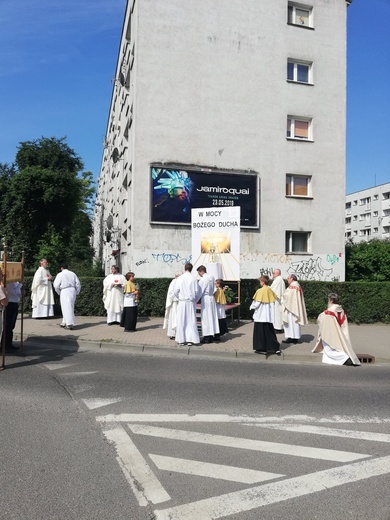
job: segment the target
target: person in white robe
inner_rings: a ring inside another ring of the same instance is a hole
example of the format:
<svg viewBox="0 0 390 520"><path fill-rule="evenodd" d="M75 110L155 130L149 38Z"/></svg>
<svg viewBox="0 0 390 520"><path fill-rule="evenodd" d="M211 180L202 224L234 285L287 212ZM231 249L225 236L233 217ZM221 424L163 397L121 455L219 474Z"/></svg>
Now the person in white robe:
<svg viewBox="0 0 390 520"><path fill-rule="evenodd" d="M120 326L124 303L124 296L123 289L126 283L126 277L119 273L119 268L115 265L111 267L111 274L106 277L103 282L103 298L104 306L107 312L107 324L112 325L117 324Z"/></svg>
<svg viewBox="0 0 390 520"><path fill-rule="evenodd" d="M41 259L40 266L35 273L31 289L32 309L32 318L46 318L54 316L54 296L52 284L52 277L48 268L48 261L45 259Z"/></svg>
<svg viewBox="0 0 390 520"><path fill-rule="evenodd" d="M317 321L319 328L317 342L312 352L317 353L322 352L322 362L326 364L339 365L350 365L359 366L360 362L352 347L350 337L347 317L342 307L339 303L339 296L335 293L328 294L328 306L326 310L319 315Z"/></svg>
<svg viewBox="0 0 390 520"><path fill-rule="evenodd" d="M185 272L180 276L176 280L174 288L174 294L178 301L176 321L176 341L180 346L198 344L200 343L199 333L197 328L196 313L196 304L201 296L201 290L197 281L191 273L193 266L191 263L185 263Z"/></svg>
<svg viewBox="0 0 390 520"><path fill-rule="evenodd" d="M281 275L281 271L278 269L273 269L273 280L270 289L276 294L277 298L274 305L275 309L274 318L274 328L276 333L283 333L283 319L282 315L283 313L281 300L282 296L286 289L284 280Z"/></svg>
<svg viewBox="0 0 390 520"><path fill-rule="evenodd" d="M201 291L201 311L202 343L213 343L215 335L220 333L216 303L214 296L216 290L215 283L215 279L212 275L207 273L206 266L202 265L197 268L197 271L200 277L199 284Z"/></svg>
<svg viewBox="0 0 390 520"><path fill-rule="evenodd" d="M301 337L301 327L308 324L306 309L302 289L298 283L296 275L292 273L287 279L289 285L283 294L282 298L283 320L285 339L283 342L296 344Z"/></svg>
<svg viewBox="0 0 390 520"><path fill-rule="evenodd" d="M167 335L170 339L174 339L176 334L176 328L177 310L178 300L174 293L174 289L175 283L177 278L183 274L182 270L175 273L175 278L170 282L167 293L166 299L164 320L163 325L163 329L167 331Z"/></svg>
<svg viewBox="0 0 390 520"><path fill-rule="evenodd" d="M267 355L268 354L281 354L280 346L273 326L275 310L275 302L277 298L276 294L268 287L269 279L268 275L264 275L259 278L260 283L260 287L254 295L250 310L254 310L253 318L254 322L253 337L253 348L256 353Z"/></svg>
<svg viewBox="0 0 390 520"><path fill-rule="evenodd" d="M75 273L69 270L66 263L62 263L60 267L61 271L56 277L53 285L55 290L60 296L60 302L63 319L60 325L61 327L72 330L75 324L75 317L74 310L76 298L81 289L81 284L79 279Z"/></svg>

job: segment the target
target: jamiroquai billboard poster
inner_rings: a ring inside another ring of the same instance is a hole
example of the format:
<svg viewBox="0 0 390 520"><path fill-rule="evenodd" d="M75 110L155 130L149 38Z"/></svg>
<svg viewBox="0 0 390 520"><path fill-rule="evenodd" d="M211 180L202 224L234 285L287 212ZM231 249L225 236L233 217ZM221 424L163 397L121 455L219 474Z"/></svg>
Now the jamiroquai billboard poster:
<svg viewBox="0 0 390 520"><path fill-rule="evenodd" d="M238 206L241 208L241 214L240 227L258 228L259 224L258 197L258 178L256 174L244 174L236 172L204 171L204 170L182 167L163 167L155 165L150 167L151 177L151 222L169 224L191 224L191 210L195 208L218 208Z"/></svg>

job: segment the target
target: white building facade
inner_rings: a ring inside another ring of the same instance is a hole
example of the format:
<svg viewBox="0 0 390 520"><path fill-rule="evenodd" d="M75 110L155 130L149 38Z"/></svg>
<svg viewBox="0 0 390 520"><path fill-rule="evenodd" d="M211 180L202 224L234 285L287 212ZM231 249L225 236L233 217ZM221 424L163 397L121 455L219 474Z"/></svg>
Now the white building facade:
<svg viewBox="0 0 390 520"><path fill-rule="evenodd" d="M254 278L280 268L283 276L296 272L298 279L344 280L345 156L346 110L346 19L349 0L312 0L306 3L283 0L189 0L128 0L125 16L109 115L94 215L94 247L107 272L112 264L118 264L123 272L133 270L139 278L171 277L191 258L191 209L198 207L215 209L237 205L241 207L240 278ZM229 243L227 231L215 239L221 243Z"/></svg>
<svg viewBox="0 0 390 520"><path fill-rule="evenodd" d="M373 239L390 239L390 182L346 195L345 216L345 236L346 240L356 243Z"/></svg>

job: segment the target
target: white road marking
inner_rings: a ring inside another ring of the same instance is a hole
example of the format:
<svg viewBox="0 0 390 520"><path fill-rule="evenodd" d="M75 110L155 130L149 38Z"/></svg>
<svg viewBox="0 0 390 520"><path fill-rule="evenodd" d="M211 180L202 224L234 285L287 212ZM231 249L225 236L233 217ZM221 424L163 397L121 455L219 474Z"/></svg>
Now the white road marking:
<svg viewBox="0 0 390 520"><path fill-rule="evenodd" d="M167 501L171 498L154 474L144 458L122 426L117 427L103 432L107 439L115 444L117 453L128 473L134 485L146 499L155 504Z"/></svg>
<svg viewBox="0 0 390 520"><path fill-rule="evenodd" d="M94 399L82 399L86 406L91 410L106 406L115 403L119 402L123 399L122 398L102 399L96 398L92 398Z"/></svg>
<svg viewBox="0 0 390 520"><path fill-rule="evenodd" d="M198 501L167 509L154 511L156 520L214 520L235 514L317 492L323 491L331 488L365 479L390 473L390 456L379 458L356 462L352 464L309 474L263 485L248 489Z"/></svg>
<svg viewBox="0 0 390 520"><path fill-rule="evenodd" d="M138 502L141 507L145 507L148 506L148 502L145 496L139 491L134 482L132 478L120 457L119 456L115 458L118 462L128 483L130 486Z"/></svg>
<svg viewBox="0 0 390 520"><path fill-rule="evenodd" d="M390 435L386 434L371 432L366 432L340 429L336 429L307 425L291 425L269 424L265 425L257 425L262 428L268 428L293 432L313 434L336 437L341 437L349 439L353 438L354 439L372 441L390 443Z"/></svg>
<svg viewBox="0 0 390 520"><path fill-rule="evenodd" d="M162 470L217 479L248 484L252 484L278 478L284 477L285 475L242 468L186 459L175 458L153 454L149 454L149 456L159 469Z"/></svg>
<svg viewBox="0 0 390 520"><path fill-rule="evenodd" d="M310 423L310 422L321 423L348 423L379 424L386 424L390 422L390 418L380 418L376 417L372 418L336 416L325 418L317 418L312 416L300 415L291 415L278 417L256 416L232 416L223 414L136 414L123 413L118 415L112 414L96 417L96 421L108 423L112 422L117 423L123 422L127 423L164 422L171 422L176 423L180 422L187 423L230 423L251 424L280 423L296 421Z"/></svg>
<svg viewBox="0 0 390 520"><path fill-rule="evenodd" d="M95 374L100 372L98 371L87 371L85 372L72 372L62 373L61 376L83 376Z"/></svg>
<svg viewBox="0 0 390 520"><path fill-rule="evenodd" d="M58 370L65 368L69 368L70 367L75 366L75 364L68 364L50 363L46 363L48 364L43 364L44 367L51 371Z"/></svg>
<svg viewBox="0 0 390 520"><path fill-rule="evenodd" d="M133 433L155 437L220 446L288 455L314 459L327 460L341 462L349 462L371 456L369 455L349 452L315 448L305 446L293 445L232 437L181 430L170 429L144 425L128 424L129 428Z"/></svg>
<svg viewBox="0 0 390 520"><path fill-rule="evenodd" d="M79 393L94 389L92 388L95 388L95 385L85 384L87 383L82 383L80 384L73 384L72 387L72 391L75 393Z"/></svg>

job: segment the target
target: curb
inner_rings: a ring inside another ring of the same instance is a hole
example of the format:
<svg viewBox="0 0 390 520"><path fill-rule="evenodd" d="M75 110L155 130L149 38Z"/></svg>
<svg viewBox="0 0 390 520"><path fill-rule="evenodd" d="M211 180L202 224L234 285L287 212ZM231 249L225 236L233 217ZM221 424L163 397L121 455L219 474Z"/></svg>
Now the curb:
<svg viewBox="0 0 390 520"><path fill-rule="evenodd" d="M224 350L203 350L198 347L185 347L177 348L155 345L147 345L140 343L134 343L132 344L116 342L104 342L86 340L59 339L54 342L51 338L35 336L27 336L24 340L24 346L41 347L49 347L69 349L88 348L114 350L123 352L140 353L151 355L182 356L182 357L191 356L197 358L222 358L241 361L263 363L277 363L286 362L312 364L316 365L321 364L321 356L309 354L292 354L284 352L279 356L275 355L267 356L255 356L253 352L233 350L228 351ZM376 357L375 363L362 363L362 366L370 365L368 366L389 365L389 360Z"/></svg>

